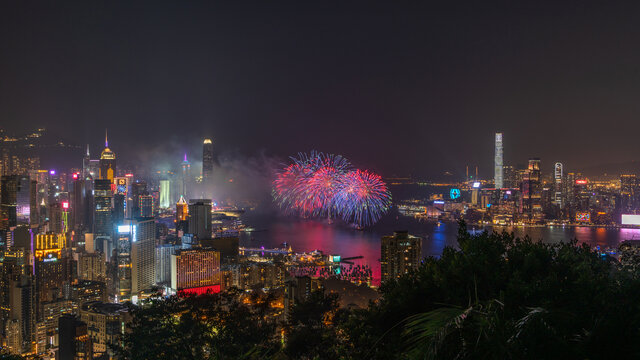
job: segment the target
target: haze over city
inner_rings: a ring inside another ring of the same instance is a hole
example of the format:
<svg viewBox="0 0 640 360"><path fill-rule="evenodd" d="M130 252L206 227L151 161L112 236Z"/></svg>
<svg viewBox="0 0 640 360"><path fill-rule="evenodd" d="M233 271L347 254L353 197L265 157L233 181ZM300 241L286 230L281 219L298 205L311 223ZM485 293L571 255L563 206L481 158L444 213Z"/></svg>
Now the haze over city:
<svg viewBox="0 0 640 360"><path fill-rule="evenodd" d="M77 1L35 2L22 0L0 2L0 360L197 360L624 359L640 359L640 159L638 95L640 91L640 2L495 2L323 1Z"/></svg>

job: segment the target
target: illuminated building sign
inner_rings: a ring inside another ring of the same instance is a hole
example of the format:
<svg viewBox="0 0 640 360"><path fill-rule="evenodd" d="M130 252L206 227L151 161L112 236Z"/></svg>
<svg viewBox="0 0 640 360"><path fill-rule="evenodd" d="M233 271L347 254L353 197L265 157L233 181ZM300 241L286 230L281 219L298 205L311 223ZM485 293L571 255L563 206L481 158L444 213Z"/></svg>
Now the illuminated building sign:
<svg viewBox="0 0 640 360"><path fill-rule="evenodd" d="M621 223L624 225L640 225L640 215L626 214L622 214L622 219Z"/></svg>
<svg viewBox="0 0 640 360"><path fill-rule="evenodd" d="M62 205L63 209L69 209L69 203L68 201L64 201L63 203L62 201Z"/></svg>
<svg viewBox="0 0 640 360"><path fill-rule="evenodd" d="M442 204L446 203L444 201L437 200L432 202L434 203L432 204Z"/></svg>
<svg viewBox="0 0 640 360"><path fill-rule="evenodd" d="M579 212L577 213L576 214L576 221L579 222L590 222L590 213L588 212Z"/></svg>
<svg viewBox="0 0 640 360"><path fill-rule="evenodd" d="M588 180L583 179L581 180L577 180L574 182L578 185L584 185L588 183Z"/></svg>
<svg viewBox="0 0 640 360"><path fill-rule="evenodd" d="M481 184L480 182L474 182L472 186L474 187L472 188L478 188L482 185Z"/></svg>
<svg viewBox="0 0 640 360"><path fill-rule="evenodd" d="M73 173L73 174L72 176L74 180L78 180L79 176L79 174L77 173Z"/></svg>
<svg viewBox="0 0 640 360"><path fill-rule="evenodd" d="M332 262L340 262L341 260L341 256L339 255L335 255L333 256L332 257Z"/></svg>
<svg viewBox="0 0 640 360"><path fill-rule="evenodd" d="M456 188L454 188L450 190L450 194L449 194L451 199L456 199L460 198L461 194L460 190Z"/></svg>
<svg viewBox="0 0 640 360"><path fill-rule="evenodd" d="M221 289L221 285L210 285L212 286L208 286L189 288L181 289L177 291L178 296L187 296L194 295L211 294L220 293Z"/></svg>
<svg viewBox="0 0 640 360"><path fill-rule="evenodd" d="M132 231L132 225L118 225L118 232L119 234L128 233Z"/></svg>

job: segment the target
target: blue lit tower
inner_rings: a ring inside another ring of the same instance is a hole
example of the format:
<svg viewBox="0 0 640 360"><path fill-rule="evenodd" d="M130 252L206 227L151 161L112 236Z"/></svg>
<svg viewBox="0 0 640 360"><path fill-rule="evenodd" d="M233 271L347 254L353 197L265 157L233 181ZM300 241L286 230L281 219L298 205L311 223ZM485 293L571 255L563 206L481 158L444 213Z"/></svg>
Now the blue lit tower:
<svg viewBox="0 0 640 360"><path fill-rule="evenodd" d="M499 189L504 187L503 174L503 150L502 137L502 133L495 133L495 151L494 164L495 168L494 169L494 180L495 188Z"/></svg>

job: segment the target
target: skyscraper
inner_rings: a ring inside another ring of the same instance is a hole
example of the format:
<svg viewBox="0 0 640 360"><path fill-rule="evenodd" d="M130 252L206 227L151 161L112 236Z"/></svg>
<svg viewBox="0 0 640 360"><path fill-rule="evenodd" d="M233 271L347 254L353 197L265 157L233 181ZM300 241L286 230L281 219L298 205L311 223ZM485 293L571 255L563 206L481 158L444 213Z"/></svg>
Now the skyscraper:
<svg viewBox="0 0 640 360"><path fill-rule="evenodd" d="M125 220L124 225L117 225L117 244L116 259L112 259L115 263L114 268L116 272L114 275L114 293L119 301L131 300L131 296L137 296L142 291L151 288L155 280L155 219L137 219L133 220Z"/></svg>
<svg viewBox="0 0 640 360"><path fill-rule="evenodd" d="M536 223L541 221L544 215L542 207L542 183L540 161L537 157L529 160L528 168L523 175L521 193L522 191L522 204L521 209L525 221L531 223Z"/></svg>
<svg viewBox="0 0 640 360"><path fill-rule="evenodd" d="M212 207L211 200L205 199L201 199L197 200L192 200L192 204L189 204L188 215L189 213L188 224L189 233L193 234L198 240L205 239L210 239L212 235L211 220L212 220L211 213Z"/></svg>
<svg viewBox="0 0 640 360"><path fill-rule="evenodd" d="M108 140L106 132L105 135L105 149L102 151L100 159L100 170L99 179L109 179L112 183L116 174L116 159L115 154L109 149L108 144Z"/></svg>
<svg viewBox="0 0 640 360"><path fill-rule="evenodd" d="M99 179L94 181L94 236L95 236L98 249L102 249L101 242L98 238L101 237L105 237L110 238L112 231L112 201L111 180L105 179Z"/></svg>
<svg viewBox="0 0 640 360"><path fill-rule="evenodd" d="M189 189L191 181L191 166L188 160L187 159L187 155L185 152L183 162L181 163L182 169L182 184L181 195L187 197L185 198L189 198L190 192L189 194Z"/></svg>
<svg viewBox="0 0 640 360"><path fill-rule="evenodd" d="M562 188L563 188L562 180L563 178L563 163L557 162L554 166L554 204L560 207L563 207L563 201L562 196L563 192Z"/></svg>
<svg viewBox="0 0 640 360"><path fill-rule="evenodd" d="M495 168L494 169L494 178L495 188L499 189L504 187L503 176L503 150L502 137L502 133L495 133L495 151L494 164Z"/></svg>
<svg viewBox="0 0 640 360"><path fill-rule="evenodd" d="M381 278L382 282L391 279L395 279L406 273L411 269L415 269L419 266L421 258L422 238L410 235L405 231L395 231L392 236L386 236L382 237L381 248Z"/></svg>
<svg viewBox="0 0 640 360"><path fill-rule="evenodd" d="M203 162L202 169L203 181L205 184L211 179L212 175L214 162L213 145L211 139L208 138L203 140Z"/></svg>

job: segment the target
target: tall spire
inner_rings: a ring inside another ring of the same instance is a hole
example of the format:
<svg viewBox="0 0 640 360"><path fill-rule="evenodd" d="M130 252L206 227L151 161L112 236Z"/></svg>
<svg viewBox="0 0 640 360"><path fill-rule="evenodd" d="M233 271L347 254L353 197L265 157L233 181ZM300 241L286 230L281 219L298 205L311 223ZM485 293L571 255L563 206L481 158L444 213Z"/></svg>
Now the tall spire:
<svg viewBox="0 0 640 360"><path fill-rule="evenodd" d="M108 148L108 133L106 128L105 131L105 148Z"/></svg>
<svg viewBox="0 0 640 360"><path fill-rule="evenodd" d="M87 144L86 151L86 156L89 157L90 157L89 146L89 144Z"/></svg>
<svg viewBox="0 0 640 360"><path fill-rule="evenodd" d="M187 158L187 154L185 151L184 158L184 162L188 162Z"/></svg>

